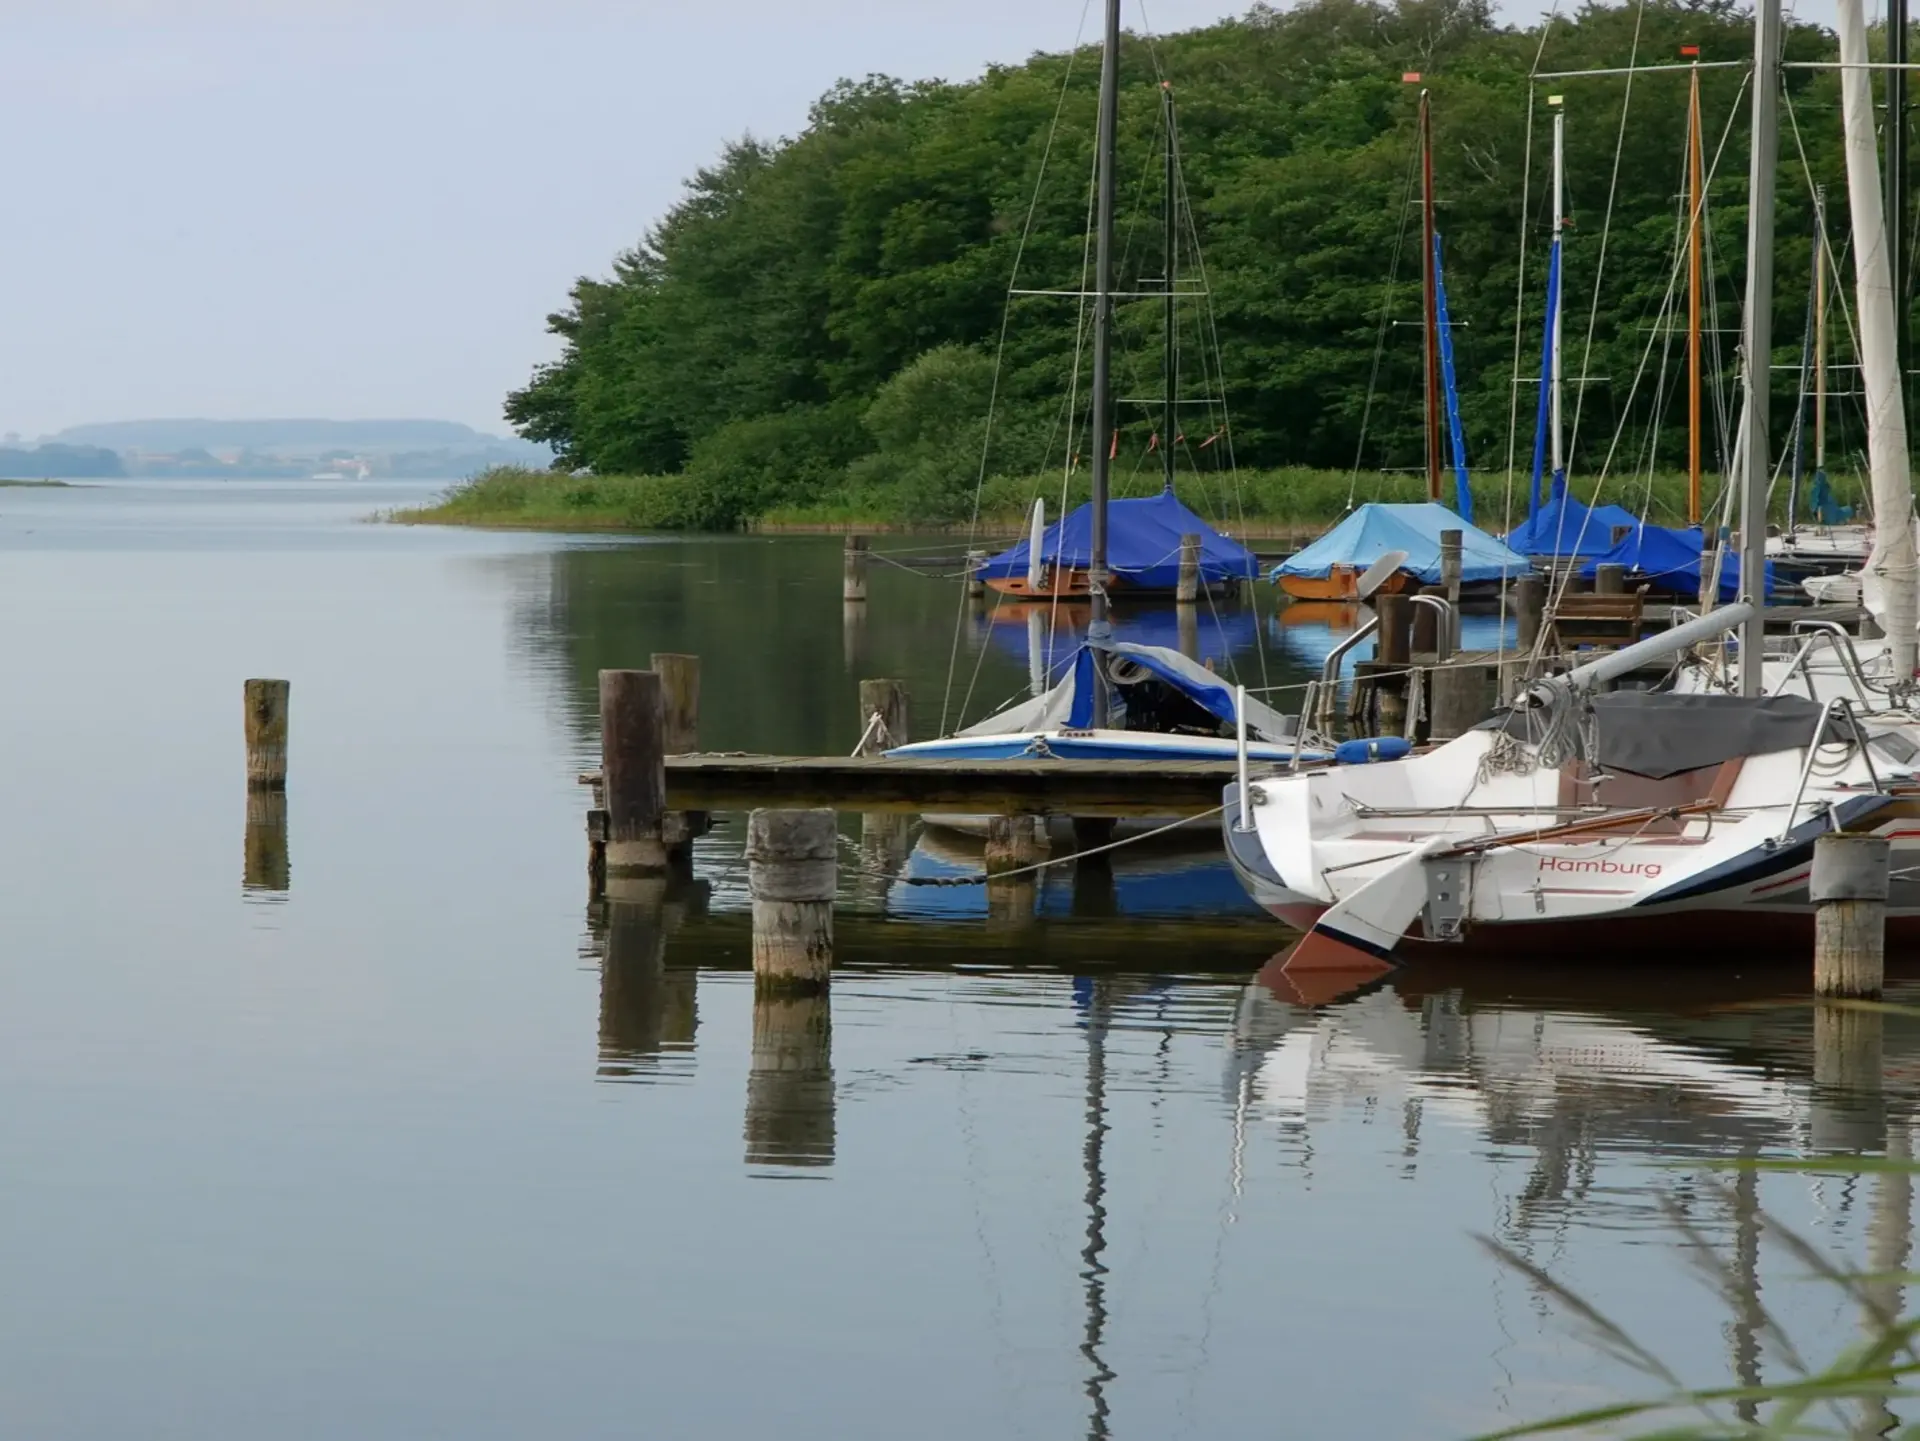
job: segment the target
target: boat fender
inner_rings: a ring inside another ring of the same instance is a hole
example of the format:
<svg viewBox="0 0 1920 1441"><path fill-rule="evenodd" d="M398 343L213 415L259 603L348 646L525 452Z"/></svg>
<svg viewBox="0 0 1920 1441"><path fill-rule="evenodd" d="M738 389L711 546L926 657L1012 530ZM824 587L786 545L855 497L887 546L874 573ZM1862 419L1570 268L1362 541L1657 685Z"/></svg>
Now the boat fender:
<svg viewBox="0 0 1920 1441"><path fill-rule="evenodd" d="M1402 737L1380 737L1376 738L1347 740L1334 748L1334 760L1340 764L1363 764L1379 761L1396 760L1407 756L1413 747Z"/></svg>

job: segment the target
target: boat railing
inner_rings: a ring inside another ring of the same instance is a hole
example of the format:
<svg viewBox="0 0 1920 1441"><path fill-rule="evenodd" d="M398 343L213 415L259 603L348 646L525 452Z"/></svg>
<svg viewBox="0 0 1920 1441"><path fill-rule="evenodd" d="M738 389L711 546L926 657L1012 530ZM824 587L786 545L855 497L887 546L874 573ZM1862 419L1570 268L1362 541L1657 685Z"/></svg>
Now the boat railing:
<svg viewBox="0 0 1920 1441"><path fill-rule="evenodd" d="M1837 697L1825 704L1819 721L1808 743L1797 786L1782 829L1774 844L1782 844L1789 838L1797 822L1805 791L1810 783L1821 746L1837 717L1843 718L1851 743L1857 746L1875 794L1883 794L1884 790L1873 764L1870 751L1870 742L1850 701L1843 697Z"/></svg>
<svg viewBox="0 0 1920 1441"><path fill-rule="evenodd" d="M1458 650L1460 638L1460 615L1457 607L1446 598L1422 593L1410 597L1413 604L1429 606L1437 611L1435 643L1435 662L1445 662Z"/></svg>
<svg viewBox="0 0 1920 1441"><path fill-rule="evenodd" d="M1779 687L1783 693L1797 675L1803 679L1809 698L1817 701L1811 665L1812 652L1823 643L1833 651L1862 708L1872 709L1872 702L1867 683L1852 638L1838 622L1825 620L1794 621L1792 635L1806 637L1796 650Z"/></svg>
<svg viewBox="0 0 1920 1441"><path fill-rule="evenodd" d="M1380 631L1380 621L1377 615L1372 616L1352 633L1337 643L1329 652L1323 663L1318 692L1315 697L1316 709L1311 712L1315 724L1324 728L1331 726L1333 697L1337 687L1340 663L1348 653Z"/></svg>

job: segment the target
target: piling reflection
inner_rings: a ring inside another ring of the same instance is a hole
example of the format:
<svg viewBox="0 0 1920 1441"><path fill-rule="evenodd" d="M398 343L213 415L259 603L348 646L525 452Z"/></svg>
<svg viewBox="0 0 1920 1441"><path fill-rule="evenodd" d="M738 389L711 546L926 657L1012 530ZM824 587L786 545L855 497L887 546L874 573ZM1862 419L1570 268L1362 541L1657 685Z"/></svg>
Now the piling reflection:
<svg viewBox="0 0 1920 1441"><path fill-rule="evenodd" d="M1814 1006L1812 1021L1813 1055L1813 1087L1809 1137L1812 1150L1844 1154L1879 1149L1887 1129L1883 1095L1884 1016L1878 1011L1825 1001Z"/></svg>
<svg viewBox="0 0 1920 1441"><path fill-rule="evenodd" d="M667 965L667 938L690 916L705 909L709 883L680 875L612 879L606 896L589 907L589 931L600 960L601 976L597 1075L604 1080L647 1078L659 1072L664 1061L677 1056L690 1059L695 1047L698 1019L696 969Z"/></svg>
<svg viewBox="0 0 1920 1441"><path fill-rule="evenodd" d="M284 896L290 889L290 870L287 829L287 796L283 790L251 790L247 793L243 856L243 894L262 899Z"/></svg>
<svg viewBox="0 0 1920 1441"><path fill-rule="evenodd" d="M791 1167L827 1167L834 1159L836 1117L831 1052L831 1005L829 995L759 994L754 1001L751 1059L747 1090L744 1132L746 1164Z"/></svg>

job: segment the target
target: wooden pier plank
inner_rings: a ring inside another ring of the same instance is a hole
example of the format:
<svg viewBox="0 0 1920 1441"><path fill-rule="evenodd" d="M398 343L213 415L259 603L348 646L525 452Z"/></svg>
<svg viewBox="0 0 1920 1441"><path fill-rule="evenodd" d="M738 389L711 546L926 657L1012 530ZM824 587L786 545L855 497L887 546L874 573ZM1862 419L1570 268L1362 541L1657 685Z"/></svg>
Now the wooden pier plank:
<svg viewBox="0 0 1920 1441"><path fill-rule="evenodd" d="M667 802L671 808L732 811L762 807L830 807L844 811L939 810L979 814L1049 813L1103 816L1148 815L1191 816L1219 807L1223 788L1235 778L1233 761L1076 761L1042 758L976 761L874 757L808 757L696 754L666 758Z"/></svg>

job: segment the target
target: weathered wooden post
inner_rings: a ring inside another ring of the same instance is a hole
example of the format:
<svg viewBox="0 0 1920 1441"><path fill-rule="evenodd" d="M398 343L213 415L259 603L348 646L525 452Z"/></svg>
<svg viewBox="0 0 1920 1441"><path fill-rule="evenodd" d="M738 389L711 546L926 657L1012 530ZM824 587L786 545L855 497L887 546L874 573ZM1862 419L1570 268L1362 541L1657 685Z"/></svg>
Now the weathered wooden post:
<svg viewBox="0 0 1920 1441"><path fill-rule="evenodd" d="M790 810L759 809L750 813L746 846L749 886L752 902L752 956L757 988L783 994L810 994L824 990L831 975L833 947L833 902L836 890L838 834L835 811L824 809Z"/></svg>
<svg viewBox="0 0 1920 1441"><path fill-rule="evenodd" d="M244 706L247 782L249 790L277 791L285 789L287 772L290 682L282 679L247 679L244 684Z"/></svg>
<svg viewBox="0 0 1920 1441"><path fill-rule="evenodd" d="M1412 605L1410 652L1414 655L1437 655L1439 651L1438 611L1432 605ZM1438 585L1422 586L1417 593L1445 599L1445 587Z"/></svg>
<svg viewBox="0 0 1920 1441"><path fill-rule="evenodd" d="M1545 580L1537 574L1531 573L1516 580L1512 590L1513 606L1518 621L1517 650L1530 653L1538 643L1543 622L1546 592Z"/></svg>
<svg viewBox="0 0 1920 1441"><path fill-rule="evenodd" d="M968 550L965 556L966 594L971 601L984 599L986 588L985 581L981 573L989 557L989 552L982 550Z"/></svg>
<svg viewBox="0 0 1920 1441"><path fill-rule="evenodd" d="M1198 630L1199 608L1195 605L1176 605L1177 648L1180 654L1188 659L1198 661L1200 657L1200 647Z"/></svg>
<svg viewBox="0 0 1920 1441"><path fill-rule="evenodd" d="M246 817L243 850L243 891L286 893L290 884L287 835L287 798L284 790L249 789L246 800Z"/></svg>
<svg viewBox="0 0 1920 1441"><path fill-rule="evenodd" d="M1450 603L1457 606L1460 599L1463 556L1463 531L1456 529L1448 529L1440 532L1440 553L1441 587Z"/></svg>
<svg viewBox="0 0 1920 1441"><path fill-rule="evenodd" d="M663 753L668 756L695 754L698 750L701 663L699 656L674 653L652 653L649 666L660 677L663 700ZM706 812L667 812L663 818L662 839L670 857L684 864L691 860L693 840L710 830L710 818Z"/></svg>
<svg viewBox="0 0 1920 1441"><path fill-rule="evenodd" d="M911 740L911 712L910 695L904 683L896 679L869 679L860 681L858 691L861 734L857 755L867 756L878 755L894 747L906 744Z"/></svg>
<svg viewBox="0 0 1920 1441"><path fill-rule="evenodd" d="M843 556L843 602L865 602L867 598L867 574L869 555L869 541L865 535L847 535Z"/></svg>
<svg viewBox="0 0 1920 1441"><path fill-rule="evenodd" d="M597 823L603 838L606 876L638 876L665 871L669 858L663 836L665 809L664 739L665 707L661 677L651 671L603 670L598 673L602 738L602 781L606 811L589 816L590 838Z"/></svg>
<svg viewBox="0 0 1920 1441"><path fill-rule="evenodd" d="M1194 605L1198 602L1200 586L1201 537L1197 534L1186 534L1181 537L1179 549L1179 562L1176 591L1176 603L1186 605Z"/></svg>
<svg viewBox="0 0 1920 1441"><path fill-rule="evenodd" d="M990 817L986 839L984 863L987 874L992 877L1016 870L1025 870L1045 860L1050 852L1044 817L1033 815L1007 815Z"/></svg>
<svg viewBox="0 0 1920 1441"><path fill-rule="evenodd" d="M1625 594L1626 567L1622 564L1610 563L1596 566L1594 590L1596 594Z"/></svg>
<svg viewBox="0 0 1920 1441"><path fill-rule="evenodd" d="M797 1167L831 1165L834 1159L836 1130L830 999L824 992L800 995L755 990L751 1053L743 1133L746 1164Z"/></svg>
<svg viewBox="0 0 1920 1441"><path fill-rule="evenodd" d="M1404 729L1408 714L1410 674L1404 669L1410 660L1413 618L1410 612L1426 607L1415 607L1410 597L1397 593L1384 593L1374 597L1373 605L1380 624L1376 644L1376 660L1385 665L1403 667L1398 677L1376 671L1373 680L1379 702L1379 734L1400 735Z"/></svg>
<svg viewBox="0 0 1920 1441"><path fill-rule="evenodd" d="M1493 710L1497 696L1497 669L1487 664L1454 662L1433 667L1427 674L1428 694L1429 738L1435 742L1458 737L1471 729Z"/></svg>
<svg viewBox="0 0 1920 1441"><path fill-rule="evenodd" d="M1879 998L1884 980L1886 902L1888 898L1890 841L1879 836L1833 832L1820 836L1815 844L1809 892L1815 908L1814 990L1820 997Z"/></svg>

